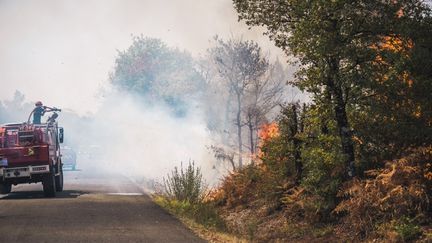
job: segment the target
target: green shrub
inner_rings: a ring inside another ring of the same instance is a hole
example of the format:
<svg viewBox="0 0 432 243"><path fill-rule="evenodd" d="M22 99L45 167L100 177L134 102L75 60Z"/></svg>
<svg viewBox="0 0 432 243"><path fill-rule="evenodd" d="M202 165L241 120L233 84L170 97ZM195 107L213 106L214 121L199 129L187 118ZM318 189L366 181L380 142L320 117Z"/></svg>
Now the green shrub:
<svg viewBox="0 0 432 243"><path fill-rule="evenodd" d="M180 168L176 167L164 179L164 190L162 194L155 194L155 202L175 215L192 220L201 225L219 230L226 230L225 223L221 217L217 213L215 206L212 202L206 202L203 200L205 196L206 187L200 168L195 166L194 162L189 161L187 168L183 168L182 164Z"/></svg>
<svg viewBox="0 0 432 243"><path fill-rule="evenodd" d="M202 202L206 188L202 175L200 168L195 166L194 162L189 161L187 168L183 168L182 164L180 168L176 167L171 172L171 174L168 174L166 180L164 177L164 192L167 197L171 199L175 199L182 202L184 201L192 203Z"/></svg>
<svg viewBox="0 0 432 243"><path fill-rule="evenodd" d="M316 139L303 149L302 153L304 162L304 175L301 182L301 186L305 188L308 195L308 200L305 201L305 210L312 214L316 214L314 221L330 220L329 215L336 205L336 195L342 182L342 177L344 169L343 158L338 145L339 141L336 136L320 134Z"/></svg>
<svg viewBox="0 0 432 243"><path fill-rule="evenodd" d="M404 241L409 241L413 240L417 238L421 235L422 232L420 227L416 224L415 223L413 219L406 217L402 217L399 221L394 227L395 231L401 236Z"/></svg>
<svg viewBox="0 0 432 243"><path fill-rule="evenodd" d="M192 220L199 224L204 226L208 228L214 228L218 230L222 231L226 230L225 222L219 215L216 210L216 207L210 202L202 202L192 203L188 201L179 201L175 199L170 199L163 197L159 196L154 199L158 204L172 213L172 214L187 218Z"/></svg>

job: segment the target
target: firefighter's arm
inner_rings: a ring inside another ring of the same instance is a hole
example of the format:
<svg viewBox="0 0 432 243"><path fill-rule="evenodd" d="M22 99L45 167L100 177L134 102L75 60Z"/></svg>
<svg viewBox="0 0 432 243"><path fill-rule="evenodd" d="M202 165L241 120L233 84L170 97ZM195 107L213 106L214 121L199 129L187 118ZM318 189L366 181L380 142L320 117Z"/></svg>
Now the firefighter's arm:
<svg viewBox="0 0 432 243"><path fill-rule="evenodd" d="M43 108L42 115L43 115L47 112L51 111L51 108L46 106L43 106Z"/></svg>
<svg viewBox="0 0 432 243"><path fill-rule="evenodd" d="M44 112L59 111L60 111L62 110L54 107L50 107L44 106Z"/></svg>

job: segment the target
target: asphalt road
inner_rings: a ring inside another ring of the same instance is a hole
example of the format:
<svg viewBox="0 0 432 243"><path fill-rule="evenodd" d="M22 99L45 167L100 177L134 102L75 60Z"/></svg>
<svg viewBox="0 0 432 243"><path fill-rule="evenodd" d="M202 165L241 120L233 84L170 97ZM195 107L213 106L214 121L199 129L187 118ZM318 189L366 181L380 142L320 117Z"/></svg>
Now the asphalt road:
<svg viewBox="0 0 432 243"><path fill-rule="evenodd" d="M44 198L41 184L26 184L14 186L11 193L0 197L0 242L135 242L205 242L190 231L181 223L151 201L150 197L144 193L141 188L126 177L117 175L97 175L87 174L83 171L66 171L64 191L57 194L57 198Z"/></svg>

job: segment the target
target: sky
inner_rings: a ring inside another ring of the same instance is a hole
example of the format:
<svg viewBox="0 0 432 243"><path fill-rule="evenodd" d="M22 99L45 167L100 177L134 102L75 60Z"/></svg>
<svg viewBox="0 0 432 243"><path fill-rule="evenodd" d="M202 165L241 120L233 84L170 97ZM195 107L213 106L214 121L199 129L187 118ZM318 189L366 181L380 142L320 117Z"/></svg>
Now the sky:
<svg viewBox="0 0 432 243"><path fill-rule="evenodd" d="M224 38L237 37L255 40L267 51L283 59L283 53L272 44L259 28L250 29L243 23L239 23L231 0L158 0L44 0L0 0L0 100L11 99L16 89L25 94L27 101L42 100L45 105L54 106L72 110L82 114L96 110L101 94L100 90L108 84L109 73L113 71L117 50L126 50L131 43L131 35L139 35L160 38L170 46L188 50L195 56L203 55L209 46L209 41L216 34Z"/></svg>

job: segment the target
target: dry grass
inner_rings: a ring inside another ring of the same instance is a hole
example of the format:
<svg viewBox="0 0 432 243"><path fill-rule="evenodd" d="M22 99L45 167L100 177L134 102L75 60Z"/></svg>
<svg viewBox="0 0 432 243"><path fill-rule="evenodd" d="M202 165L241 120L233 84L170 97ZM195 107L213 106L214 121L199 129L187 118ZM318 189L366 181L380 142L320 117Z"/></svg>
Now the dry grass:
<svg viewBox="0 0 432 243"><path fill-rule="evenodd" d="M196 212L196 205L191 204L186 202L181 202L174 200L168 199L165 197L158 195L153 195L153 201L165 209L178 219L196 234L207 241L212 242L242 243L247 241L243 239L232 234L227 233L222 229L216 225L214 225L215 221L219 221L220 219L218 216L216 220L214 217L208 218L208 215L202 216L202 212ZM205 211L211 210L215 210L210 204ZM200 211L202 211L202 207L200 207ZM208 212L204 212L204 214L208 214Z"/></svg>
<svg viewBox="0 0 432 243"><path fill-rule="evenodd" d="M330 220L322 220L321 208L320 203L324 203L324 198L309 192L301 186L296 186L287 180L283 182L274 180L274 176L264 165L258 165L246 167L227 176L222 183L221 187L211 192L204 202L213 204L219 215L225 222L228 234L206 227L189 217L179 216L182 221L203 238L211 242L307 242L380 241L403 242L414 240L421 242L432 242L431 218L432 206L432 147L414 149L406 157L388 162L384 168L366 172L367 178L351 180L345 183L338 194L340 200L333 211Z"/></svg>
<svg viewBox="0 0 432 243"><path fill-rule="evenodd" d="M328 241L353 240L357 241L377 239L381 240L388 239L395 241L407 241L415 239L426 242L430 241L430 236L432 188L432 147L414 149L407 157L386 163L385 168L368 171L366 180L357 178L346 183L341 189L338 195L341 200L332 213L332 219L327 221L323 222L319 204L323 199L306 191L302 187L289 184L279 186L283 193L278 197L280 205L273 203L262 196L268 188L262 185L267 182L266 177L270 175L265 169L258 167L244 169L228 176L223 182L221 188L213 193L212 200L217 201L223 217L227 223L228 229L246 238L252 242L281 242ZM274 193L279 190L274 188L268 192Z"/></svg>
<svg viewBox="0 0 432 243"><path fill-rule="evenodd" d="M243 239L235 235L223 232L217 231L216 230L207 228L186 217L184 217L176 215L177 218L197 235L203 239L204 239L211 243L219 243L223 242L230 243L244 243L249 242L245 239Z"/></svg>
<svg viewBox="0 0 432 243"><path fill-rule="evenodd" d="M404 158L387 163L384 169L368 171L369 179L361 180L357 179L347 182L344 188L340 191L339 196L345 198L333 211L337 214L344 215L343 229L348 229L352 232L356 232L356 236L361 238L371 236L379 225L394 221L392 228L395 230L400 229L399 235L410 234L415 232L409 232L410 226L412 231L416 231L415 223L430 225L431 221L430 218L432 194L432 169L431 165L432 161L432 147L417 149ZM408 225L404 227L397 225L404 225L405 219L409 219L412 226Z"/></svg>

